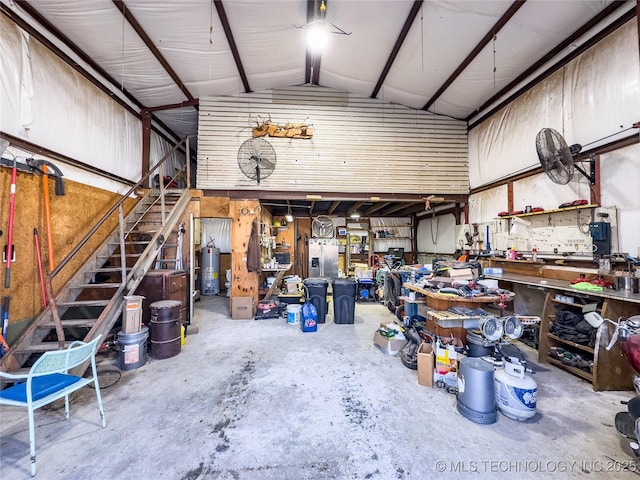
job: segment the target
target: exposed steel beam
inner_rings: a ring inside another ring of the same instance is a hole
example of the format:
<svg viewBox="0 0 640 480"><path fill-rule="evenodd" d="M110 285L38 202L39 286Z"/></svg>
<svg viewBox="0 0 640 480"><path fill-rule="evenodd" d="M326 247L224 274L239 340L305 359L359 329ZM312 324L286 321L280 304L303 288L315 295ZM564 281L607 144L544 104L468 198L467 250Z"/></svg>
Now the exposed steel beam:
<svg viewBox="0 0 640 480"><path fill-rule="evenodd" d="M82 162L76 159L35 144L29 141L12 135L0 130L0 138L8 139L11 145L36 155L41 155L53 160L57 160L76 167L87 172L101 176L129 186L133 185L135 182L107 171L103 170Z"/></svg>
<svg viewBox="0 0 640 480"><path fill-rule="evenodd" d="M235 41L222 0L214 0L214 4L220 19L235 62L245 90L245 93L251 93L252 91L249 84Z"/></svg>
<svg viewBox="0 0 640 480"><path fill-rule="evenodd" d="M146 32L138 22L130 10L122 0L112 0L113 4L114 4L147 47L169 75L188 100L194 100L194 98L188 90L180 78L167 61L153 42Z"/></svg>
<svg viewBox="0 0 640 480"><path fill-rule="evenodd" d="M55 36L59 39L80 58L119 90L122 92L125 97L142 110L143 105L128 91L103 69L77 45L52 24L33 7L28 1L16 0L15 3ZM120 99L84 70L72 59L65 54L41 34L37 32L19 17L17 17L8 9L5 11L6 6L2 5L2 11L17 24L31 35L35 37L48 48L79 72L93 84L105 92L117 102L137 117L140 118L140 114Z"/></svg>
<svg viewBox="0 0 640 480"><path fill-rule="evenodd" d="M185 101L173 104L163 105L152 107L146 108L147 111L151 112L169 110L182 108L190 106L194 106L197 108L199 104L199 99L193 99L191 100Z"/></svg>
<svg viewBox="0 0 640 480"><path fill-rule="evenodd" d="M469 125L468 131L481 123L506 105L510 103L561 68L620 27L637 15L637 11L634 7L593 36L543 72L531 80L525 85L503 100ZM464 118L468 122L479 112L487 108L496 101L561 51L573 43L588 30L609 14L621 6L624 2L617 1L613 3L584 25L510 83L482 105L472 114Z"/></svg>
<svg viewBox="0 0 640 480"><path fill-rule="evenodd" d="M388 58L384 68L371 95L371 98L376 98L387 76L412 25L418 12L423 4L423 0L415 0L404 24L400 32L393 48Z"/></svg>
<svg viewBox="0 0 640 480"><path fill-rule="evenodd" d="M0 4L0 11L30 35L44 45L48 49L119 105L138 119L142 118L141 113L126 102L81 66L76 60L72 58L18 15L3 4ZM26 1L17 0L15 3L70 49L76 55L124 95L132 103L141 110L145 108L136 98L103 69L72 41L53 25ZM154 127L154 131L167 142L175 144L180 141L179 136L160 120L154 117L154 121L174 138L169 138L165 133Z"/></svg>
<svg viewBox="0 0 640 480"><path fill-rule="evenodd" d="M311 77L312 65L313 57L309 48L307 44L305 59L305 84L311 83ZM316 0L307 0L307 14L306 18L307 24L313 21L314 19L315 4Z"/></svg>
<svg viewBox="0 0 640 480"><path fill-rule="evenodd" d="M319 85L319 80L321 61L321 53L317 51L312 54L311 67L311 83L315 85ZM319 3L317 0L315 3L319 11ZM328 3L328 0L324 0L325 7ZM316 11L314 6L314 20Z"/></svg>
<svg viewBox="0 0 640 480"><path fill-rule="evenodd" d="M480 53L494 38L497 34L515 14L524 4L527 0L516 0L489 31L456 69L452 74L428 101L424 106L422 110L428 110L431 105L441 96L458 77Z"/></svg>

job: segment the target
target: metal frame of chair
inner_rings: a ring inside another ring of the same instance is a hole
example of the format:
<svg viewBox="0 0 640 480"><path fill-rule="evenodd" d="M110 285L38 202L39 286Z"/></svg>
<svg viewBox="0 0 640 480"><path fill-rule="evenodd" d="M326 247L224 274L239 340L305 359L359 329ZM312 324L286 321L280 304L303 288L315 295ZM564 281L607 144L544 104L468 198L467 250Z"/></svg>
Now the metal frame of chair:
<svg viewBox="0 0 640 480"><path fill-rule="evenodd" d="M46 352L33 364L28 373L22 374L11 374L0 371L0 377L13 381L14 385L0 392L0 405L23 407L27 408L29 424L31 476L36 476L35 424L34 419L34 411L61 398L65 397L65 418L69 419L69 395L82 388L93 383L98 403L102 427L106 428L106 423L96 370L95 355L102 335L98 335L92 342L73 341L66 349ZM68 374L70 369L88 361L91 365L92 377L84 377Z"/></svg>

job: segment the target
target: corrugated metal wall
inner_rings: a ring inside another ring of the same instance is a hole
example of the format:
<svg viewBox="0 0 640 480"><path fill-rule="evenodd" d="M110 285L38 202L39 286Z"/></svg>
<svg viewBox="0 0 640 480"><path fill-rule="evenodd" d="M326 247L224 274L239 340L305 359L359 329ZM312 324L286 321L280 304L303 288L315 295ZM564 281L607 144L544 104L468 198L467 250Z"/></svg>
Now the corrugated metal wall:
<svg viewBox="0 0 640 480"><path fill-rule="evenodd" d="M283 126L289 123L307 123L314 127L313 139L297 139L266 137L276 151L277 163L274 173L261 181L259 189L273 191L382 193L386 192L464 194L469 192L467 135L465 122L364 97L357 96L320 87L301 86L229 97L201 98L199 114L197 189L257 189L256 181L248 179L238 168L237 154L241 144L252 136L252 129L260 119L268 119Z"/></svg>

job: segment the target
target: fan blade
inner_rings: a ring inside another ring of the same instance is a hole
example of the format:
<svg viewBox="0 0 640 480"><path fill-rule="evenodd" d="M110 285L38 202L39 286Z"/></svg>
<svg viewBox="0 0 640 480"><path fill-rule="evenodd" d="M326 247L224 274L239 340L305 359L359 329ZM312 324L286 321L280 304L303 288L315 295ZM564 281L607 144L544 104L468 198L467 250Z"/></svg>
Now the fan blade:
<svg viewBox="0 0 640 480"><path fill-rule="evenodd" d="M259 186L260 182L260 165L261 164L257 163L255 168L256 174L257 183Z"/></svg>
<svg viewBox="0 0 640 480"><path fill-rule="evenodd" d="M262 165L265 168L269 170L271 170L275 169L275 164L269 160L265 158L259 158L258 160Z"/></svg>
<svg viewBox="0 0 640 480"><path fill-rule="evenodd" d="M265 145L266 141L260 138L255 138L251 145L253 153L258 158L262 156L262 152Z"/></svg>
<svg viewBox="0 0 640 480"><path fill-rule="evenodd" d="M556 150L556 147L553 134L551 130L552 129L545 129L544 131L545 143L545 147L549 150Z"/></svg>

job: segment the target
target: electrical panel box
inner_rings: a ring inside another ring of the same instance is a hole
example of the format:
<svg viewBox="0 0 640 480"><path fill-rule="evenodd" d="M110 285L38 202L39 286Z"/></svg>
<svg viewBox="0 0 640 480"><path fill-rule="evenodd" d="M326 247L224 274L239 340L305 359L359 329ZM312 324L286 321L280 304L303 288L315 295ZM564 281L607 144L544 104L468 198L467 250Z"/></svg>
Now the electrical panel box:
<svg viewBox="0 0 640 480"><path fill-rule="evenodd" d="M594 255L602 256L603 255L609 255L611 252L611 225L607 222L589 222L589 232L593 241L594 251Z"/></svg>

